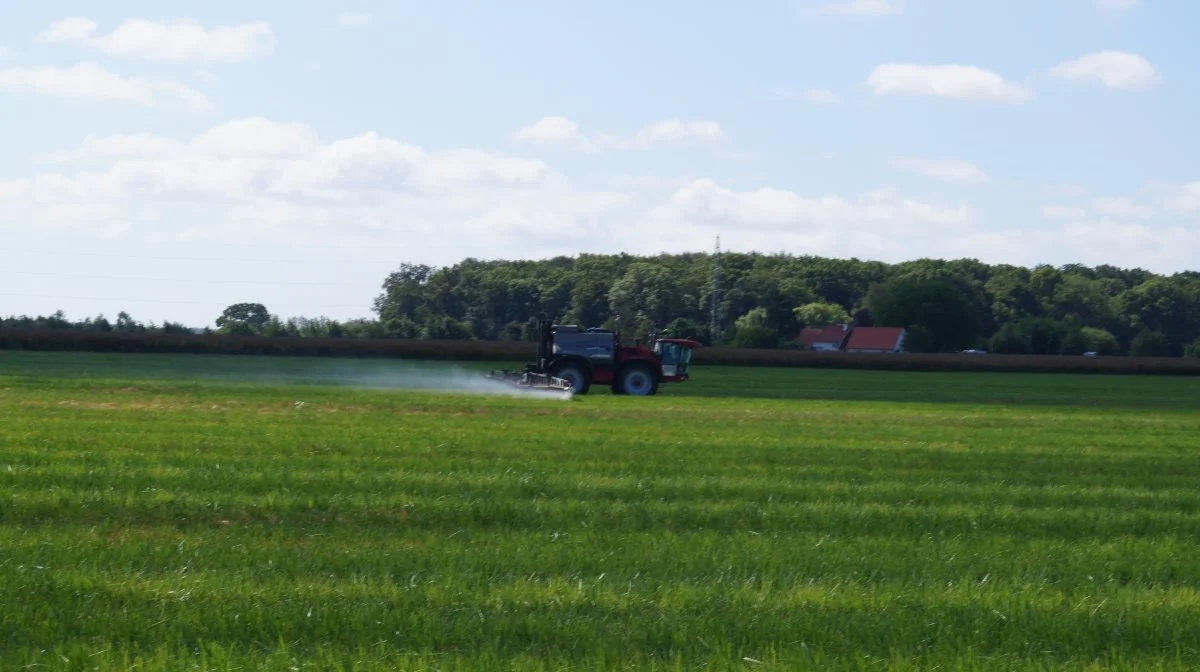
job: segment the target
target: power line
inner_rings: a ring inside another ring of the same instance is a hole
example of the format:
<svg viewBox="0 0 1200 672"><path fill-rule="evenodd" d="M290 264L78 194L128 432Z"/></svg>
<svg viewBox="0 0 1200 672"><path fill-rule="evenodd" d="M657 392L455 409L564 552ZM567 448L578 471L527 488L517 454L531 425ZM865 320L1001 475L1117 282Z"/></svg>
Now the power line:
<svg viewBox="0 0 1200 672"><path fill-rule="evenodd" d="M714 250L712 273L712 289L711 304L710 327L710 338L715 345L719 340L719 328L720 324L719 315L720 306L722 298L721 293L720 239L718 234Z"/></svg>

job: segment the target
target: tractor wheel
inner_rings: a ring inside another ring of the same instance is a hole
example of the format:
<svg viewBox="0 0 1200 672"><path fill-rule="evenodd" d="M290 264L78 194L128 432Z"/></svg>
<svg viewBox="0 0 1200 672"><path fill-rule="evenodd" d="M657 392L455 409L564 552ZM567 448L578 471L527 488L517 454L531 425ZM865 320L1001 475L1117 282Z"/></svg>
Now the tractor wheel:
<svg viewBox="0 0 1200 672"><path fill-rule="evenodd" d="M574 394L582 395L587 393L591 383L586 367L574 362L565 362L554 366L551 371L551 375L555 377L565 379L571 382Z"/></svg>
<svg viewBox="0 0 1200 672"><path fill-rule="evenodd" d="M626 394L640 396L653 395L657 393L658 381L653 371L649 366L642 364L634 364L622 369L619 375L617 390L619 394Z"/></svg>

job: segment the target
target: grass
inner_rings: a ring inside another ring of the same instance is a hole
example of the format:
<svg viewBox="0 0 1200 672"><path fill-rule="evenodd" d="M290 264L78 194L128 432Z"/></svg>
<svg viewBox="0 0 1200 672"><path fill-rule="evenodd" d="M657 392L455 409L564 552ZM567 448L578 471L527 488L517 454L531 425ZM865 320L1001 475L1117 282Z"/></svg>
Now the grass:
<svg viewBox="0 0 1200 672"><path fill-rule="evenodd" d="M568 402L401 389L436 366L335 360L0 352L0 669L128 670L607 669L1189 669L1200 665L1200 521L1198 380L1139 377L696 368L695 379L648 399L594 393Z"/></svg>

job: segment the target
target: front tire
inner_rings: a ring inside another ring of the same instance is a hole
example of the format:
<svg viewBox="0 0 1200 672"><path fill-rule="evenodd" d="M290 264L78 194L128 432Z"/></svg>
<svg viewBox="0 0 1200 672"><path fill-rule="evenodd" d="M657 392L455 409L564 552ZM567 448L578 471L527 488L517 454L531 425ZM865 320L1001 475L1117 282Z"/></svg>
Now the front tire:
<svg viewBox="0 0 1200 672"><path fill-rule="evenodd" d="M573 389L573 394L582 395L587 393L591 383L586 367L573 362L568 362L555 365L551 371L552 376L570 381Z"/></svg>
<svg viewBox="0 0 1200 672"><path fill-rule="evenodd" d="M657 394L658 380L651 367L641 364L635 364L622 369L618 382L618 393L636 396L647 396Z"/></svg>

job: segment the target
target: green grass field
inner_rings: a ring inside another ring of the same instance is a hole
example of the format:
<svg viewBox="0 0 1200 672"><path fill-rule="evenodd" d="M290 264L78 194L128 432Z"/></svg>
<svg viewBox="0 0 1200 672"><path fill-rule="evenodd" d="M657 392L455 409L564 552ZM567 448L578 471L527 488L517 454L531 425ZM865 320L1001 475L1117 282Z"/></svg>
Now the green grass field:
<svg viewBox="0 0 1200 672"><path fill-rule="evenodd" d="M0 670L389 670L1196 669L1200 654L1200 381L1190 378L697 368L693 380L648 399L598 392L566 402L419 389L448 366L353 360L0 352ZM472 378L488 365L459 366Z"/></svg>

